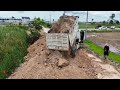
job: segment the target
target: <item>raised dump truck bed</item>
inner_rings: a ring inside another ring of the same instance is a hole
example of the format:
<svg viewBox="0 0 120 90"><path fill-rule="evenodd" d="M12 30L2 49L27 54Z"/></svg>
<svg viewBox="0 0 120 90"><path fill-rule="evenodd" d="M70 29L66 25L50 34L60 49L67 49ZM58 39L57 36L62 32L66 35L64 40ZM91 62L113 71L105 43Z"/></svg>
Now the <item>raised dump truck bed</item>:
<svg viewBox="0 0 120 90"><path fill-rule="evenodd" d="M74 16L62 16L58 21L58 23L57 21L46 35L46 45L48 49L58 50L63 51L71 51L71 49L73 49L76 41L78 29L79 28L78 25L78 18L80 17Z"/></svg>
<svg viewBox="0 0 120 90"><path fill-rule="evenodd" d="M67 33L48 33L46 36L46 38L47 48L52 49L61 50L64 51L62 50L67 51L69 50L69 38L67 37L69 37Z"/></svg>

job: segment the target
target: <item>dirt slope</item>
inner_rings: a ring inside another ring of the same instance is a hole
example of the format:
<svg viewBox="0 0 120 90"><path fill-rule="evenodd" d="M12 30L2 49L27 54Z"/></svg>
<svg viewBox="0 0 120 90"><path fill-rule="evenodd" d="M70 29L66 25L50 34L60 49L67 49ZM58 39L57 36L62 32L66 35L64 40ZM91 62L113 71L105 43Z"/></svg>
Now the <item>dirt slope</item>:
<svg viewBox="0 0 120 90"><path fill-rule="evenodd" d="M74 59L69 57L69 58L66 59L71 63L67 66L62 68L60 68L56 66L56 61L57 63L58 59L62 57L62 55L60 52L56 51L50 51L46 49L45 40L45 33L42 33L43 36L32 45L28 48L29 53L28 54L25 58L25 62L18 68L15 71L8 79L98 79L96 78L102 79L107 78L105 79L114 78L112 79L116 78L119 79L120 77L120 75L118 71L112 66L108 64L103 63L102 61L91 54L89 54L85 51L87 50L81 49L79 50L76 57Z"/></svg>

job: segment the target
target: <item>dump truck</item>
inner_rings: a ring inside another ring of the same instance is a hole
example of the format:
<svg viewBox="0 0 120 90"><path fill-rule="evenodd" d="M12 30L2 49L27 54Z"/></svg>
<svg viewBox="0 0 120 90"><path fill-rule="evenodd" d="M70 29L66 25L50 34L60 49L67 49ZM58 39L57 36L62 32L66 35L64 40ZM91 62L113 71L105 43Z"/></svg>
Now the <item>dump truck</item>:
<svg viewBox="0 0 120 90"><path fill-rule="evenodd" d="M54 27L52 28L54 29L49 30L51 31L47 33L46 36L46 43L47 49L49 49L63 51L70 54L72 57L75 57L76 53L80 46L80 32L78 22L79 17L77 16L63 16L59 18L61 19L57 21L60 23L56 23ZM71 22L71 24L69 25L67 24L69 23ZM72 18L71 21L69 19ZM68 23L64 23L65 22L66 22ZM66 26L64 25L66 24ZM67 21L68 19L68 22ZM56 28L57 27L59 28Z"/></svg>

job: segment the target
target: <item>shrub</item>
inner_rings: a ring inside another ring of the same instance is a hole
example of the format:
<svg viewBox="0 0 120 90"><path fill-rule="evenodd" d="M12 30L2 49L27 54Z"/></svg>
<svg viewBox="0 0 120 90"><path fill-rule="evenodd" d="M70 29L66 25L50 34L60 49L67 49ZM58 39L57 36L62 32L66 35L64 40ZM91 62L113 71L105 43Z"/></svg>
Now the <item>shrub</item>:
<svg viewBox="0 0 120 90"><path fill-rule="evenodd" d="M109 20L111 21L108 23L113 24L114 23L113 20Z"/></svg>
<svg viewBox="0 0 120 90"><path fill-rule="evenodd" d="M24 25L19 25L18 27L25 30L28 30L29 27Z"/></svg>
<svg viewBox="0 0 120 90"><path fill-rule="evenodd" d="M117 19L116 24L119 24L119 21Z"/></svg>
<svg viewBox="0 0 120 90"><path fill-rule="evenodd" d="M40 33L37 31L31 31L31 33L28 37L28 43L31 44L32 44L40 38Z"/></svg>
<svg viewBox="0 0 120 90"><path fill-rule="evenodd" d="M96 28L97 30L100 26L101 28L101 25L97 25Z"/></svg>

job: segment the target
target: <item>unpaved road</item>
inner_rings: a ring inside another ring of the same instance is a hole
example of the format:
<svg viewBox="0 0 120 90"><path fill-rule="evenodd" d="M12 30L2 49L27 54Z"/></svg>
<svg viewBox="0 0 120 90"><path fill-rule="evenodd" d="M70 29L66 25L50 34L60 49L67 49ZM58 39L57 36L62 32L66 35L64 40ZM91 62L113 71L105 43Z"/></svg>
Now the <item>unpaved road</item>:
<svg viewBox="0 0 120 90"><path fill-rule="evenodd" d="M89 30L90 31L94 30L98 30L100 29L91 28L87 28L88 31ZM87 29L86 28L79 28L82 30L86 30ZM120 30L120 28L116 28L113 30ZM107 28L107 30L111 30L113 29Z"/></svg>
<svg viewBox="0 0 120 90"><path fill-rule="evenodd" d="M48 31L51 29L43 27L43 32L48 33Z"/></svg>
<svg viewBox="0 0 120 90"><path fill-rule="evenodd" d="M32 45L28 48L28 52L29 52L25 58L25 62L12 73L14 74L10 74L12 75L7 78L10 79L120 79L120 73L111 65L103 62L103 61L89 53L84 49L80 49L77 54L75 58L68 58L66 59L70 61L70 63L68 66L61 68L59 68L54 65L50 64L50 65L45 63L46 59L50 59L52 61L56 60L57 52L53 52L51 57L46 56L46 51L47 51L45 43L45 35L43 32L43 36Z"/></svg>
<svg viewBox="0 0 120 90"><path fill-rule="evenodd" d="M93 62L96 64L94 65L98 65L103 69L105 69L101 72L103 73L98 72L97 77L99 79L120 79L120 73L114 68L115 67L111 65L106 63L102 63L104 62L102 61L96 57L91 54L88 54L88 56L92 58ZM94 61L95 61L96 62L94 62Z"/></svg>

